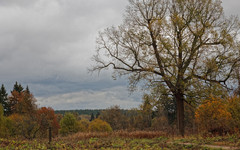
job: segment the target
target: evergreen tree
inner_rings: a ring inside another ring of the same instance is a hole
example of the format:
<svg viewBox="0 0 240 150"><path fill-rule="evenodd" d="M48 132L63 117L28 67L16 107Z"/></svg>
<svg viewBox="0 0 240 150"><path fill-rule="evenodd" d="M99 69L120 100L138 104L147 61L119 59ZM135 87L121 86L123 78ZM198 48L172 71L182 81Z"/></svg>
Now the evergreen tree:
<svg viewBox="0 0 240 150"><path fill-rule="evenodd" d="M90 121L93 121L95 118L93 112L91 115Z"/></svg>
<svg viewBox="0 0 240 150"><path fill-rule="evenodd" d="M19 84L16 82L13 88L13 91L11 91L11 94L8 99L9 103L10 110L9 114L17 113L22 114L26 114L35 112L36 108L37 108L36 103L35 105L36 100L32 94L31 94L29 89L27 85L26 89L25 91L21 84Z"/></svg>
<svg viewBox="0 0 240 150"><path fill-rule="evenodd" d="M2 85L0 89L0 103L3 107L4 115L7 115L10 110L10 108L8 102L8 93L7 93L5 88L3 84Z"/></svg>
<svg viewBox="0 0 240 150"><path fill-rule="evenodd" d="M30 94L30 91L28 86L27 84L26 91L25 89L26 93Z"/></svg>
<svg viewBox="0 0 240 150"><path fill-rule="evenodd" d="M10 92L17 91L19 93L21 93L23 90L24 89L21 84L18 84L17 80L13 88L13 91Z"/></svg>
<svg viewBox="0 0 240 150"><path fill-rule="evenodd" d="M100 112L97 112L96 117L97 119L100 115Z"/></svg>

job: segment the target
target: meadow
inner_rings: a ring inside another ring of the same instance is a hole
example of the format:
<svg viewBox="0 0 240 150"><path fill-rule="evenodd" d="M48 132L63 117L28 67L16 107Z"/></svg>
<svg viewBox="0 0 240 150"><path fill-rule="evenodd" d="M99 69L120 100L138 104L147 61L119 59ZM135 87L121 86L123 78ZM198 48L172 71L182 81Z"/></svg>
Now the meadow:
<svg viewBox="0 0 240 150"><path fill-rule="evenodd" d="M184 138L175 136L173 137L166 134L162 132L144 131L126 132L128 131L117 131L110 133L77 133L73 134L63 137L57 137L53 138L50 144L47 139L22 140L13 138L9 139L0 139L0 150L6 150L43 149L62 150L60 149L71 150L77 149L88 150L99 150L97 149L106 150L209 150L232 149L240 149L240 138L236 135L216 136L212 137L194 136L187 136Z"/></svg>

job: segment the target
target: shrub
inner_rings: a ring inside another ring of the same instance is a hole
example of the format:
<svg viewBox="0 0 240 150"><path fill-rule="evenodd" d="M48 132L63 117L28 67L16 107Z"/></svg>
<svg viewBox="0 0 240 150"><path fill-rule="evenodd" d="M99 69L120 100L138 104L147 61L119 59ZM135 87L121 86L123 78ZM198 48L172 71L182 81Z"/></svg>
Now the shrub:
<svg viewBox="0 0 240 150"><path fill-rule="evenodd" d="M37 110L37 116L36 114L38 124L39 126L39 131L38 135L41 137L47 137L48 132L47 132L50 126L52 128L52 132L53 134L51 135L56 136L58 134L58 130L60 127L58 122L57 121L57 116L55 114L53 109L49 107L48 108L44 107L41 107L41 108Z"/></svg>
<svg viewBox="0 0 240 150"><path fill-rule="evenodd" d="M82 120L78 121L78 127L80 132L84 132L88 131L89 123L90 122L86 119L80 119Z"/></svg>
<svg viewBox="0 0 240 150"><path fill-rule="evenodd" d="M201 130L204 131L210 132L214 134L219 133L217 134L222 134L228 131L229 131L229 124L232 119L231 115L228 111L227 106L222 99L218 98L211 97L210 99L205 101L205 103L201 104L197 109L195 113L196 121L198 124Z"/></svg>
<svg viewBox="0 0 240 150"><path fill-rule="evenodd" d="M23 119L23 117L21 115L17 114L13 114L9 116L8 119L10 120L9 124L11 125L7 128L9 128L10 134L12 136L16 136L21 134L20 129L22 129Z"/></svg>
<svg viewBox="0 0 240 150"><path fill-rule="evenodd" d="M13 115L9 116L9 120L10 120L8 124L9 124L9 129L11 136L15 136L13 137L19 136L23 137L27 139L32 139L36 137L37 132L39 128L39 127L36 120L35 116L28 115L12 114Z"/></svg>
<svg viewBox="0 0 240 150"><path fill-rule="evenodd" d="M3 107L0 103L0 137L4 137L8 136L7 124L8 122L7 118L4 116L4 112Z"/></svg>
<svg viewBox="0 0 240 150"><path fill-rule="evenodd" d="M117 106L112 106L101 112L100 119L106 121L108 123L109 123L113 130L118 130L127 129L129 126L128 118L124 115L122 110L121 110L119 106L115 105Z"/></svg>
<svg viewBox="0 0 240 150"><path fill-rule="evenodd" d="M152 120L152 124L151 128L154 130L159 130L163 131L167 129L169 127L168 120L165 116L160 116L162 117L156 117L153 119Z"/></svg>
<svg viewBox="0 0 240 150"><path fill-rule="evenodd" d="M227 104L228 108L229 113L230 112L233 119L232 120L231 128L234 129L239 132L240 130L240 97L234 96L235 97L228 98L228 106Z"/></svg>
<svg viewBox="0 0 240 150"><path fill-rule="evenodd" d="M75 117L72 113L66 113L62 119L61 118L60 125L60 132L62 135L66 135L70 133L76 133L78 130L78 125L77 121Z"/></svg>
<svg viewBox="0 0 240 150"><path fill-rule="evenodd" d="M111 132L112 130L111 126L106 122L102 120L98 119L93 120L91 123L90 121L89 128L88 127L89 131L94 132Z"/></svg>

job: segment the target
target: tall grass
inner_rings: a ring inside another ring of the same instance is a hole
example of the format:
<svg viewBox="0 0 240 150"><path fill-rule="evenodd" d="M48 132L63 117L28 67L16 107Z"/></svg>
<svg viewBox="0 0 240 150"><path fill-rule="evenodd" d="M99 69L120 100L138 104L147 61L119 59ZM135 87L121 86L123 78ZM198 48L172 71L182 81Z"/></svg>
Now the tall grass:
<svg viewBox="0 0 240 150"><path fill-rule="evenodd" d="M115 131L110 133L108 132L87 132L89 133L84 132L80 132L63 137L58 137L53 140L65 140L69 139L78 141L79 140L93 138L105 138L110 137L116 138L114 137L127 138L135 138L140 139L145 138L149 139L156 138L164 136L166 137L167 135L166 133L159 131L130 131L132 132L122 130L120 131Z"/></svg>

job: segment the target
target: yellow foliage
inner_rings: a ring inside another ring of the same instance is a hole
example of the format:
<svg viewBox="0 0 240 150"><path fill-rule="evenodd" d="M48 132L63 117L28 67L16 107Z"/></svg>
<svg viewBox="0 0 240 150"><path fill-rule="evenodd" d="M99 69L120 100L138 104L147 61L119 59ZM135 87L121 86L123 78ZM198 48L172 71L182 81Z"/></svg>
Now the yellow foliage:
<svg viewBox="0 0 240 150"><path fill-rule="evenodd" d="M238 132L240 131L240 97L236 96L232 97L229 97L227 101L228 103L228 110L231 114L233 119L232 120L232 128L234 128L239 131Z"/></svg>
<svg viewBox="0 0 240 150"><path fill-rule="evenodd" d="M7 137L8 136L8 132L7 123L8 122L6 117L4 115L3 117L4 111L2 106L0 103L0 137Z"/></svg>
<svg viewBox="0 0 240 150"><path fill-rule="evenodd" d="M82 120L78 121L78 127L80 132L84 132L88 131L89 121L86 119L80 119Z"/></svg>
<svg viewBox="0 0 240 150"><path fill-rule="evenodd" d="M90 121L89 128L88 127L89 131L94 132L112 132L112 128L111 127L108 123L104 121L99 119L97 119L93 120L91 123Z"/></svg>
<svg viewBox="0 0 240 150"><path fill-rule="evenodd" d="M197 122L201 130L204 130L209 132L222 134L223 133L227 131L229 131L229 124L232 119L231 113L229 112L228 111L227 103L226 105L223 100L219 98L210 97L209 99L205 101L206 102L199 106L195 113L196 122Z"/></svg>

